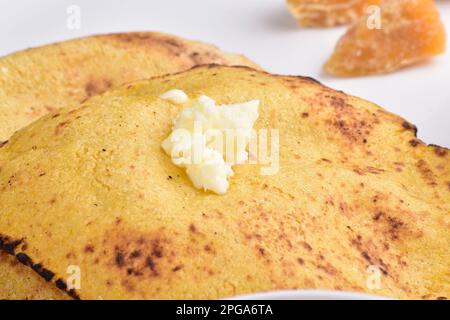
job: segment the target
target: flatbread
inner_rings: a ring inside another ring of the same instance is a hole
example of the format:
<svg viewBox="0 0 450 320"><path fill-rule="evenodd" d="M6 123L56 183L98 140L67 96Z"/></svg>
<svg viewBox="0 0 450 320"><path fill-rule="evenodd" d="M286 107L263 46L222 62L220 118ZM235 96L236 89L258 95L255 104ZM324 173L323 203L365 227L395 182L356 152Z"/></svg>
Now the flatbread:
<svg viewBox="0 0 450 320"><path fill-rule="evenodd" d="M0 59L0 131L0 141L6 141L14 132L50 112L57 111L62 107L81 102L87 98L113 87L132 81L187 70L197 65L213 63L228 65L256 65L241 55L223 53L215 46L195 41L187 40L171 35L153 32L142 32L140 33L123 33L94 36L58 43L15 53Z"/></svg>
<svg viewBox="0 0 450 320"><path fill-rule="evenodd" d="M153 32L140 32L138 33L123 33L93 36L35 48L12 54L0 59L0 146L6 142L15 131L29 124L44 115L70 105L77 105L82 101L109 88L123 84L127 82L185 70L197 65L212 63L228 65L245 65L257 67L256 65L241 55L224 53L214 46L200 42L183 39L172 35ZM14 258L3 255L0 258L0 299L37 299L41 297L40 290L42 280L33 273L17 264ZM8 289L11 282L20 282L22 278L27 278L26 285L35 293L25 297L18 292L12 292Z"/></svg>
<svg viewBox="0 0 450 320"><path fill-rule="evenodd" d="M68 292L72 297L84 299L127 299L220 298L254 292L282 289L325 289L367 292L398 298L447 298L450 293L449 255L450 233L450 154L448 149L427 145L416 138L415 126L367 101L328 88L309 78L272 75L244 67L224 67L211 65L127 85L87 100L81 107L65 109L41 119L16 134L0 151L0 223L1 247L18 256L30 267L38 263L53 276L48 284L64 289L68 266L77 265L81 272L81 288ZM272 175L260 175L263 165L247 164L236 166L229 190L225 195L206 193L193 187L183 170L173 165L160 146L170 132L173 120L182 108L158 97L174 87L184 90L192 99L204 93L222 105L259 99L261 103L256 129L279 129L279 171Z"/></svg>
<svg viewBox="0 0 450 320"><path fill-rule="evenodd" d="M45 279L37 275L31 268L27 268L18 261L15 256L10 255L4 251L0 251L0 290L1 288L0 295L1 299L18 300L29 299L42 300L40 299L53 300L63 300L72 299L65 292L60 290L55 286L49 286Z"/></svg>

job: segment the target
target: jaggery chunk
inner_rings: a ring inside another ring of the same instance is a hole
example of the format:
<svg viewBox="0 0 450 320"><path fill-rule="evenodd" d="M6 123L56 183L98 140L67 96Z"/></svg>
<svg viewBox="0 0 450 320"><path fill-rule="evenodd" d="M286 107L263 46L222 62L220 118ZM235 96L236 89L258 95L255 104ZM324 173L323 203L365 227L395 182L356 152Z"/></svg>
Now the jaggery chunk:
<svg viewBox="0 0 450 320"><path fill-rule="evenodd" d="M300 26L313 27L329 27L351 23L364 15L364 13L368 6L375 4L379 4L380 0L287 0L288 7L293 15L297 20Z"/></svg>
<svg viewBox="0 0 450 320"><path fill-rule="evenodd" d="M325 69L331 74L341 76L357 76L386 73L394 71L402 67L413 64L445 51L446 39L444 27L440 19L439 13L433 0L384 0L381 5L379 26L374 28L376 16L366 16L349 29L345 35L340 39L331 57L325 65Z"/></svg>

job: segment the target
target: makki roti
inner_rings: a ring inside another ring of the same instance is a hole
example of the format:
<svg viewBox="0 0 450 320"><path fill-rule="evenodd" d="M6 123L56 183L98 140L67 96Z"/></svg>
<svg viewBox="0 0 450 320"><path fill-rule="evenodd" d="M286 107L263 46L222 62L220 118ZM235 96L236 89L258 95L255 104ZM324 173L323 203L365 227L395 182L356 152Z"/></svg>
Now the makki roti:
<svg viewBox="0 0 450 320"><path fill-rule="evenodd" d="M87 98L115 86L121 85L127 82L186 70L197 65L213 63L228 65L245 65L257 67L256 65L241 55L224 53L214 46L200 42L188 40L171 35L154 32L139 32L135 33L119 33L87 37L26 50L9 55L0 59L0 146L6 142L14 132L44 115L70 105L76 105ZM36 275L16 263L15 259L1 255L0 260L0 299L28 299L40 297L41 279L27 281L27 285L37 294L22 296L19 291L15 292L8 290L11 282L20 282L24 277L31 279Z"/></svg>
<svg viewBox="0 0 450 320"><path fill-rule="evenodd" d="M197 65L213 63L227 65L238 65L257 66L241 55L225 53L212 45L180 38L172 35L154 32L137 32L135 33L122 33L91 36L22 51L0 58L0 130L0 142L7 140L14 132L44 115L71 104L80 102L91 96L102 92L110 88L132 81L187 70Z"/></svg>
<svg viewBox="0 0 450 320"><path fill-rule="evenodd" d="M450 296L449 246L450 242L450 154L448 149L423 143L418 139L413 125L369 102L328 88L309 78L273 75L245 67L227 67L211 65L123 86L87 100L79 107L67 108L44 117L18 132L0 150L0 246L29 267L34 267L48 278L46 289L51 298L55 285L64 291L68 265L80 266L82 288L68 292L73 298L100 299L219 298L254 292L281 289L325 289L367 292L398 298L445 298ZM183 90L192 98L204 93L222 105L258 99L261 103L256 128L279 129L280 167L276 175L260 176L260 166L248 164L236 166L229 191L224 195L206 193L193 187L182 169L174 166L160 146L171 130L172 121L182 108L158 97L174 87ZM380 286L366 286L373 266L380 270Z"/></svg>

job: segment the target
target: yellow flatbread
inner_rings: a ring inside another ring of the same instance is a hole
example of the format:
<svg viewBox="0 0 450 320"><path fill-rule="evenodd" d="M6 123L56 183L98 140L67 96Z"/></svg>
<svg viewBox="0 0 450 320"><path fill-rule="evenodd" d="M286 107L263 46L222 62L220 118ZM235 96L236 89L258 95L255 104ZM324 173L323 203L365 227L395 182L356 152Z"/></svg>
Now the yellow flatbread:
<svg viewBox="0 0 450 320"><path fill-rule="evenodd" d="M68 292L72 297L84 299L124 299L219 298L254 292L281 289L330 289L373 293L398 298L444 298L450 295L449 267L450 155L446 148L428 146L416 138L413 125L369 102L325 87L309 78L278 76L242 67L204 66L183 73L160 77L124 86L87 100L81 107L65 109L41 119L14 135L0 150L0 224L1 246L22 259L28 267L38 263L53 276L47 286L65 289L69 266L78 266L81 273L81 288ZM260 175L261 165L248 164L236 166L227 194L218 195L195 189L183 170L173 165L160 146L170 132L173 120L183 107L158 98L161 94L173 88L184 90L192 99L204 93L222 105L259 99L261 103L256 129L279 129L279 171L272 175Z"/></svg>
<svg viewBox="0 0 450 320"><path fill-rule="evenodd" d="M44 115L70 105L75 105L84 100L107 89L127 82L186 70L197 65L212 63L228 65L256 65L241 55L224 53L212 45L184 39L171 35L153 32L142 32L101 35L78 39L31 49L9 55L0 59L0 146L4 144L14 132ZM3 255L0 258L0 299L37 299L41 297L40 290L42 280L33 273L17 264L14 258ZM22 281L22 278L27 278L25 282L33 294L22 296L19 291L11 292L9 283Z"/></svg>

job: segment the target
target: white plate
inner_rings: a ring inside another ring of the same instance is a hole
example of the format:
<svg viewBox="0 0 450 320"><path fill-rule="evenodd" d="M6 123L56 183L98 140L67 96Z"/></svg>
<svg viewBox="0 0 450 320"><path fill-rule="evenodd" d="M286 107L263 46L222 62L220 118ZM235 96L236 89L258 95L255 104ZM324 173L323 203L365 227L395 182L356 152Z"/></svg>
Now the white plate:
<svg viewBox="0 0 450 320"><path fill-rule="evenodd" d="M351 292L336 291L318 290L284 290L282 291L275 291L258 293L238 296L230 298L229 300L392 300L392 298L385 297L377 295L373 295L361 293Z"/></svg>

